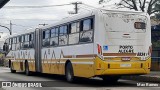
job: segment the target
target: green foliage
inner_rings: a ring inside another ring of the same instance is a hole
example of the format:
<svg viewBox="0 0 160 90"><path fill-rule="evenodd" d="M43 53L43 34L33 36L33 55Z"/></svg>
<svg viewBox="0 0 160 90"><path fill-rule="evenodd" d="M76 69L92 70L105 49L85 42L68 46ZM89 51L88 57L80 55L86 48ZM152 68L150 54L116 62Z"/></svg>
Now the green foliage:
<svg viewBox="0 0 160 90"><path fill-rule="evenodd" d="M152 41L152 46L155 47L160 47L160 41L155 41L157 42Z"/></svg>

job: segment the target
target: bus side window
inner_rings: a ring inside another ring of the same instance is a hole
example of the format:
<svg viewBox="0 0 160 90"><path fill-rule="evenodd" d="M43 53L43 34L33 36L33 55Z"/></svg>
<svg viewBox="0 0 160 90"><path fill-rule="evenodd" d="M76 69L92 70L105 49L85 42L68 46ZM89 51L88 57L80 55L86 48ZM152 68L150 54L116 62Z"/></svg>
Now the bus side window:
<svg viewBox="0 0 160 90"><path fill-rule="evenodd" d="M22 44L24 49L29 48L29 35L27 34L23 36L23 40L24 38L23 43L24 44Z"/></svg>
<svg viewBox="0 0 160 90"><path fill-rule="evenodd" d="M10 38L9 41L9 49L12 50L12 38Z"/></svg>
<svg viewBox="0 0 160 90"><path fill-rule="evenodd" d="M17 39L16 50L19 50L20 48L20 39L19 41L20 37L19 35L16 39Z"/></svg>
<svg viewBox="0 0 160 90"><path fill-rule="evenodd" d="M80 43L85 43L94 41L93 40L93 18L88 18L90 19L86 19L82 21L81 22L81 26L80 39Z"/></svg>
<svg viewBox="0 0 160 90"><path fill-rule="evenodd" d="M13 40L12 46L12 50L16 50L16 39L18 38L14 37Z"/></svg>
<svg viewBox="0 0 160 90"><path fill-rule="evenodd" d="M23 34L21 37L21 49L25 48L24 47L24 41L25 43L24 39L25 41L25 36Z"/></svg>
<svg viewBox="0 0 160 90"><path fill-rule="evenodd" d="M43 39L45 39L45 31L43 31Z"/></svg>
<svg viewBox="0 0 160 90"><path fill-rule="evenodd" d="M19 42L21 42L22 38L22 36L19 36Z"/></svg>
<svg viewBox="0 0 160 90"><path fill-rule="evenodd" d="M22 37L23 36L19 36L19 40L20 48L21 49Z"/></svg>
<svg viewBox="0 0 160 90"><path fill-rule="evenodd" d="M29 48L33 48L33 33L32 33L30 34L29 35Z"/></svg>
<svg viewBox="0 0 160 90"><path fill-rule="evenodd" d="M69 44L78 44L79 42L79 34L80 26L79 28L80 23L79 22L75 22L73 23L72 23L68 26L70 26L69 33Z"/></svg>
<svg viewBox="0 0 160 90"><path fill-rule="evenodd" d="M58 44L58 28L53 28L52 27L51 32L50 45L53 46L57 46Z"/></svg>
<svg viewBox="0 0 160 90"><path fill-rule="evenodd" d="M68 43L68 32L67 34L68 30L68 26L66 25L62 25L64 26L60 26L59 31L59 45L67 45Z"/></svg>
<svg viewBox="0 0 160 90"><path fill-rule="evenodd" d="M50 41L49 43L50 37L50 30L47 30L43 31L43 47L50 46Z"/></svg>

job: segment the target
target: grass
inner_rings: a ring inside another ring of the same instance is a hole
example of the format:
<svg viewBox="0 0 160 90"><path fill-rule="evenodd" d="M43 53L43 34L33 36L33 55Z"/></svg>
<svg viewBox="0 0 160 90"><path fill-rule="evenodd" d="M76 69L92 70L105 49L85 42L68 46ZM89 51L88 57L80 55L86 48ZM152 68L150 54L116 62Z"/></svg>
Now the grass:
<svg viewBox="0 0 160 90"><path fill-rule="evenodd" d="M0 58L3 56L3 55L4 54L0 53Z"/></svg>

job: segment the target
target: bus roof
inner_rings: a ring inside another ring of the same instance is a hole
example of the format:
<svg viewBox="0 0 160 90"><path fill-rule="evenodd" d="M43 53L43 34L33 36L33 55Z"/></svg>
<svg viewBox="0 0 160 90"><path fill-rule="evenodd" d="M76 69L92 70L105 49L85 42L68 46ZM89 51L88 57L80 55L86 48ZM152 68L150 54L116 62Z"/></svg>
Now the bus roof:
<svg viewBox="0 0 160 90"><path fill-rule="evenodd" d="M91 10L91 11L86 13L82 13L74 15L64 18L61 19L63 20L57 21L57 22L50 25L44 26L39 27L41 26L39 26L27 29L28 30L24 30L26 31L18 34L11 35L10 37L12 37L24 34L34 32L36 28L37 30L38 28L41 29L45 29L50 28L54 26L60 25L66 23L70 22L68 21L72 21L76 20L90 16L92 16L99 12L108 13L121 13L136 14L140 14L147 15L147 13L138 11L128 11L118 10L104 9L95 9Z"/></svg>

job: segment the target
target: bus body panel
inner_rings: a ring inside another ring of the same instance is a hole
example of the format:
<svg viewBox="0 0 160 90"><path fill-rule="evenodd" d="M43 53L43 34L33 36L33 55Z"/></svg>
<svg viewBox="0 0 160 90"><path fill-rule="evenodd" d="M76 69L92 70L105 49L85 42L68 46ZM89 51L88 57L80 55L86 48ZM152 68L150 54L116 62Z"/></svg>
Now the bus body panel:
<svg viewBox="0 0 160 90"><path fill-rule="evenodd" d="M73 66L74 74L76 76L81 76L81 77L85 75L83 74L89 73L92 73L92 75L86 75L85 76L90 77L94 75L93 69L94 61L94 59L93 61L95 55L93 53L93 43L89 43L91 44L78 45L74 46L74 48L73 49L73 45L69 46L65 46L55 47L42 48L41 53L42 51L41 59L42 57L42 63L43 67L42 65L43 70L41 70L45 73L48 73L63 74L64 76L65 72L65 64L67 60L70 60ZM79 72L82 70L83 70L83 72Z"/></svg>

